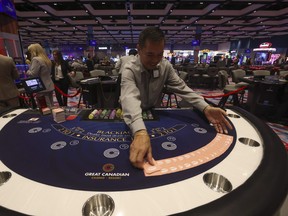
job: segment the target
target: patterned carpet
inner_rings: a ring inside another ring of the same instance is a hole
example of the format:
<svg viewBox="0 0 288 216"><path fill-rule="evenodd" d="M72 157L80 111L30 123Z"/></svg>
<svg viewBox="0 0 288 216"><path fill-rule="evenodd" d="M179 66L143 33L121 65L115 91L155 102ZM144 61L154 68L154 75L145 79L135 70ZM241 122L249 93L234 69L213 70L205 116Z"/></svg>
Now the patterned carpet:
<svg viewBox="0 0 288 216"><path fill-rule="evenodd" d="M277 134L282 141L287 151L288 151L288 126L278 124L274 123L266 122L268 126L272 128L275 133ZM193 88L194 91L203 96L218 96L223 94L222 90L211 90L199 89ZM73 97L68 97L68 106L72 107L76 107L78 106L79 98L80 94L77 95ZM209 98L208 100L214 104L218 104L220 99L220 97L216 97L218 98ZM163 99L163 103L162 106L166 108L167 102L167 95L165 95ZM76 92L76 89L72 88L71 87L68 94L73 96ZM177 107L174 96L171 97L172 107ZM225 106L227 106L231 105L231 102L229 98ZM84 106L86 105L81 102L79 105L81 108L86 107ZM247 98L247 91L244 96L244 104ZM177 97L178 102L181 102L181 98ZM55 105L57 105L57 102L55 97L54 96Z"/></svg>

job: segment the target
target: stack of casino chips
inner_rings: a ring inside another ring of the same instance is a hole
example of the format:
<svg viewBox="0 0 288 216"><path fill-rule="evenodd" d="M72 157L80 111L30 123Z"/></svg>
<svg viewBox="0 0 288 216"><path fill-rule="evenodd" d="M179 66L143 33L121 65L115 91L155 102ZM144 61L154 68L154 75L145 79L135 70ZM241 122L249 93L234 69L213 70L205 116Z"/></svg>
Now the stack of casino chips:
<svg viewBox="0 0 288 216"><path fill-rule="evenodd" d="M46 115L51 113L51 112L50 108L46 107L45 108L41 108L41 111L43 115Z"/></svg>
<svg viewBox="0 0 288 216"><path fill-rule="evenodd" d="M113 109L113 108L111 109L95 109L91 112L89 113L88 118L88 119L93 120L123 120L123 112L121 108ZM143 111L142 114L143 120L152 120L155 118L150 110L146 110L148 111Z"/></svg>
<svg viewBox="0 0 288 216"><path fill-rule="evenodd" d="M121 109L95 109L88 115L88 119L92 120L93 119L104 119L108 120L119 119L123 119L123 114Z"/></svg>
<svg viewBox="0 0 288 216"><path fill-rule="evenodd" d="M61 108L57 108L52 110L53 118L55 122L60 123L66 121L65 117L65 113L64 109Z"/></svg>
<svg viewBox="0 0 288 216"><path fill-rule="evenodd" d="M145 111L143 111L142 114L142 118L145 120L149 119L150 120L154 119L152 112L149 110Z"/></svg>

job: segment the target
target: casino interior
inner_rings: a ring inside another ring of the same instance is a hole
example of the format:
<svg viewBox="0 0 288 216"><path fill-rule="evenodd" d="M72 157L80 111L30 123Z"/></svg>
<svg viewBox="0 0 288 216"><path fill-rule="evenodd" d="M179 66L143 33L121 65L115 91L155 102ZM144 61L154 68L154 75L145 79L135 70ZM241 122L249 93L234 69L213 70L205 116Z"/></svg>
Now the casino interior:
<svg viewBox="0 0 288 216"><path fill-rule="evenodd" d="M9 107L0 93L0 216L17 215L111 215L115 216L146 215L232 215L252 215L283 216L288 214L288 162L287 158L288 142L288 0L263 0L242 1L238 0L194 1L181 0L151 1L131 0L117 1L57 0L1 0L0 5L0 54L13 59L20 77L14 80L19 92L19 107ZM169 61L181 79L211 105L226 110L236 132L223 136L217 133L201 118L201 114L192 111L193 118L189 118L191 107L177 95L163 88L161 108L143 111L142 115L152 140L166 140L161 143L162 149L157 151L170 152L157 159L159 167L149 167L140 173L130 168L119 169L119 165L126 168L127 150L132 139L126 130L118 103L119 71L116 67L118 61L132 49L136 49L140 32L148 26L158 26L165 34L165 48L162 56ZM53 61L53 50L59 50L70 67L68 92L64 92L55 85L53 109L34 95L45 87L40 77L32 78L27 75L31 62L27 55L28 45L40 43L49 58ZM185 143L190 135L189 128L194 132L197 142L207 144L197 147L180 149L179 140ZM217 152L204 155L197 166L188 157L217 147ZM187 161L177 165L182 171L174 171L176 166L167 168L162 164L183 160ZM55 92L68 99L67 106L60 106ZM106 160L93 159L94 148L96 153L102 151ZM87 145L93 142L111 147L106 149L101 145L93 148ZM146 208L137 205L136 200L146 204ZM38 147L42 136L44 140L42 149ZM219 140L225 143L225 147L218 146ZM237 163L232 170L228 163ZM0 79L5 72L0 67ZM135 184L134 179L139 179L140 185ZM15 137L15 130L20 135ZM208 135L205 139L200 134ZM163 172L170 169L169 174Z"/></svg>

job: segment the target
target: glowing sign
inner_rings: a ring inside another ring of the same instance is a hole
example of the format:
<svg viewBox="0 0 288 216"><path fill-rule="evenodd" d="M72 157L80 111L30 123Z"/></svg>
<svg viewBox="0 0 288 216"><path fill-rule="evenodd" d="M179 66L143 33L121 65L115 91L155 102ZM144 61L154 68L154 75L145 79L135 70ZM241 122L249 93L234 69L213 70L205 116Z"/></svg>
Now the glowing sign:
<svg viewBox="0 0 288 216"><path fill-rule="evenodd" d="M261 48L267 48L272 47L272 43L268 42L263 42L265 43L262 43L258 46Z"/></svg>

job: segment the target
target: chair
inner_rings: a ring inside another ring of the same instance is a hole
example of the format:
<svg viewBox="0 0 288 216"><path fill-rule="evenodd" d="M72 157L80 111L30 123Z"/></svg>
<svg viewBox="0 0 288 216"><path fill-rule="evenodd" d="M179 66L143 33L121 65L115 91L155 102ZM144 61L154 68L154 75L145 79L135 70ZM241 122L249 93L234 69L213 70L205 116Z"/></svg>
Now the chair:
<svg viewBox="0 0 288 216"><path fill-rule="evenodd" d="M97 69L93 70L89 72L91 77L105 76L106 75L104 70L100 70Z"/></svg>
<svg viewBox="0 0 288 216"><path fill-rule="evenodd" d="M270 71L268 70L253 70L252 72L253 76L267 76L271 75Z"/></svg>
<svg viewBox="0 0 288 216"><path fill-rule="evenodd" d="M203 87L203 75L205 75L207 71L207 67L205 64L205 67L196 67L197 74L199 74L198 83L198 87L202 87L201 86Z"/></svg>
<svg viewBox="0 0 288 216"><path fill-rule="evenodd" d="M114 104L114 108L118 108L121 107L120 101L121 89L121 82L122 74L118 74L118 77L116 83L115 95Z"/></svg>
<svg viewBox="0 0 288 216"><path fill-rule="evenodd" d="M219 71L218 72L218 85L219 89L222 89L223 90L226 85L230 83L229 82L228 78L229 76L227 71L225 70L221 70Z"/></svg>
<svg viewBox="0 0 288 216"><path fill-rule="evenodd" d="M118 76L119 72L118 73L117 69L112 69L112 75L114 76Z"/></svg>
<svg viewBox="0 0 288 216"><path fill-rule="evenodd" d="M232 70L231 74L232 76L232 82L233 82L239 86L243 87L244 86L248 86L249 84L245 82L240 82L242 81L238 79L241 78L242 78L246 76L246 71L242 69L235 69L237 70Z"/></svg>
<svg viewBox="0 0 288 216"><path fill-rule="evenodd" d="M187 69L188 75L188 82L189 86L196 87L198 87L200 80L199 81L200 75L199 73L198 73L196 68L195 67L191 67Z"/></svg>
<svg viewBox="0 0 288 216"><path fill-rule="evenodd" d="M212 89L215 89L216 85L217 87L218 81L218 68L214 67L209 67L208 69L207 67L206 73L202 75L203 82L209 87Z"/></svg>
<svg viewBox="0 0 288 216"><path fill-rule="evenodd" d="M75 77L74 78L76 82L80 82L83 78L84 80L84 77L83 72L79 71L76 71L75 73Z"/></svg>
<svg viewBox="0 0 288 216"><path fill-rule="evenodd" d="M83 78L84 80L84 77L83 72L79 71L76 71L75 74L75 76L68 75L69 81L69 86L75 88L79 88L80 86L80 82Z"/></svg>
<svg viewBox="0 0 288 216"><path fill-rule="evenodd" d="M233 105L238 106L243 103L244 99L245 90L235 92L241 88L246 87L250 84L243 82L242 82L238 79L241 77L247 76L246 75L246 71L241 69L231 70L232 80L235 84L226 84L224 88L223 89L224 96L221 99L218 105L220 107L224 107L229 97L230 96L226 94L231 94L232 96L233 101ZM240 98L239 96L240 93ZM236 93L233 93L234 92Z"/></svg>
<svg viewBox="0 0 288 216"><path fill-rule="evenodd" d="M172 105L172 97L173 95L176 105L177 108L180 108L177 98L177 95L175 93L171 92L167 86L165 86L162 92L162 97L161 102L163 107L164 105L164 101L165 95L167 95L167 99L166 108L170 107L170 108L174 107Z"/></svg>
<svg viewBox="0 0 288 216"><path fill-rule="evenodd" d="M285 70L281 71L279 71L279 73L280 77L284 77L288 75L288 70L283 71Z"/></svg>
<svg viewBox="0 0 288 216"><path fill-rule="evenodd" d="M173 96L176 104L177 109L178 108L180 108L177 98L177 96L174 92L170 91L168 87L166 86L165 86L162 92L162 97L161 102L162 100L162 106L164 106L164 101L163 101L166 94L167 96L167 101L166 105L167 109L169 106L170 108L173 107L172 104L172 98ZM188 73L184 71L179 71L178 74L179 72L179 77L185 82L189 81L188 80Z"/></svg>

